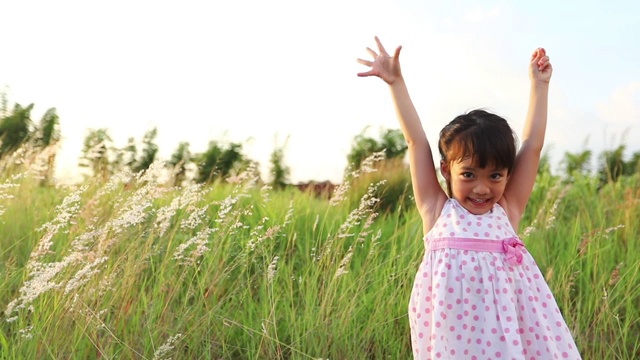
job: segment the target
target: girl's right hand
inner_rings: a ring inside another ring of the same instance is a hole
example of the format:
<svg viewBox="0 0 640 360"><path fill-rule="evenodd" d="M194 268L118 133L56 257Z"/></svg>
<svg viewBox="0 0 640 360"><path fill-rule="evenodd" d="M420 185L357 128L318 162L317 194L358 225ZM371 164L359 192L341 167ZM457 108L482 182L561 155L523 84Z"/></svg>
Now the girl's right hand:
<svg viewBox="0 0 640 360"><path fill-rule="evenodd" d="M543 48L537 48L533 53L530 60L529 69L530 77L532 81L536 81L544 83L549 83L553 70L553 68L550 62L549 57L546 53L546 50Z"/></svg>
<svg viewBox="0 0 640 360"><path fill-rule="evenodd" d="M379 54L367 46L367 51L371 54L374 60L372 61L357 58L358 63L362 64L371 68L369 71L357 73L357 75L361 77L376 76L380 78L390 85L394 83L399 78L402 76L400 67L399 58L400 51L402 47L400 46L397 47L393 56L390 56L386 51L376 35L375 40L378 46Z"/></svg>

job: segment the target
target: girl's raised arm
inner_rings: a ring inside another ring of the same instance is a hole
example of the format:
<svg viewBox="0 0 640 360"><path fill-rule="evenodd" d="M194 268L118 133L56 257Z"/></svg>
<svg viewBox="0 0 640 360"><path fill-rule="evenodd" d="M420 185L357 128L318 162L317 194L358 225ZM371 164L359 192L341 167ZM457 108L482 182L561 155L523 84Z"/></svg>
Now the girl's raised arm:
<svg viewBox="0 0 640 360"><path fill-rule="evenodd" d="M530 84L530 95L529 106L522 137L521 147L517 155L514 169L507 184L504 195L509 208L509 213L512 223L517 224L524 211L532 190L537 174L541 152L543 147L547 121L548 98L549 84L553 69L544 48L538 48L533 52L529 66Z"/></svg>
<svg viewBox="0 0 640 360"><path fill-rule="evenodd" d="M370 71L358 73L360 77L377 76L389 84L392 97L401 129L408 145L409 159L413 189L416 205L422 218L425 234L431 228L437 219L447 197L438 180L430 146L416 110L412 102L400 68L399 57L401 46L396 49L393 57L388 54L378 38L375 37L379 53L369 48L366 49L374 59L373 61L358 59L358 63L371 67Z"/></svg>

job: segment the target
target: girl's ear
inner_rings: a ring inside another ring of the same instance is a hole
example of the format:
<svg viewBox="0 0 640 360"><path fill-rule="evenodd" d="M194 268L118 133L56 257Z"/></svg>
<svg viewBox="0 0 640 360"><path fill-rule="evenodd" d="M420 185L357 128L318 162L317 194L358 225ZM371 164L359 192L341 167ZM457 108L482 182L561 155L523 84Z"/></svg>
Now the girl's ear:
<svg viewBox="0 0 640 360"><path fill-rule="evenodd" d="M446 180L450 180L450 176L451 177L449 164L443 160L441 160L440 163L440 170L442 175Z"/></svg>

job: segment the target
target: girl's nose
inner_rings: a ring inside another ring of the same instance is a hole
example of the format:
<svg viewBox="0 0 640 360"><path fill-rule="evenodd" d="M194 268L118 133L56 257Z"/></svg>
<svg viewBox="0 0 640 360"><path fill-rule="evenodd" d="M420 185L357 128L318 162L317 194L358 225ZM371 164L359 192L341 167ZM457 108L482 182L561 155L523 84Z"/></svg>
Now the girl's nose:
<svg viewBox="0 0 640 360"><path fill-rule="evenodd" d="M474 187L474 192L477 194L485 194L489 193L489 187L481 183Z"/></svg>

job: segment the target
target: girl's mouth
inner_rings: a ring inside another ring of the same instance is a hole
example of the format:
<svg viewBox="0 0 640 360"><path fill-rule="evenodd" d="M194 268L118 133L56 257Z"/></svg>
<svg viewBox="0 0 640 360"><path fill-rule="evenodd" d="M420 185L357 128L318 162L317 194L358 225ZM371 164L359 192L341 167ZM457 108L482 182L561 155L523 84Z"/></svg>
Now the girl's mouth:
<svg viewBox="0 0 640 360"><path fill-rule="evenodd" d="M477 205L483 205L489 202L489 199L485 199L469 198L471 202Z"/></svg>

